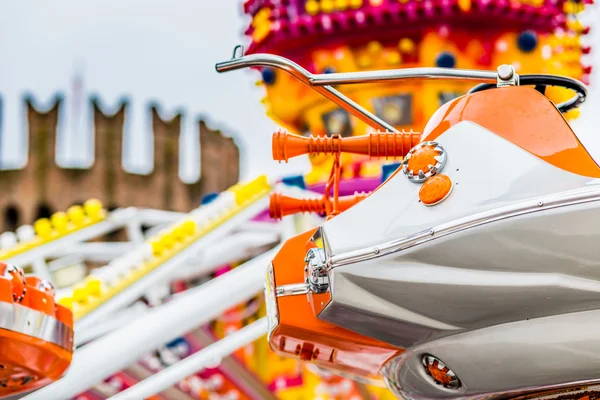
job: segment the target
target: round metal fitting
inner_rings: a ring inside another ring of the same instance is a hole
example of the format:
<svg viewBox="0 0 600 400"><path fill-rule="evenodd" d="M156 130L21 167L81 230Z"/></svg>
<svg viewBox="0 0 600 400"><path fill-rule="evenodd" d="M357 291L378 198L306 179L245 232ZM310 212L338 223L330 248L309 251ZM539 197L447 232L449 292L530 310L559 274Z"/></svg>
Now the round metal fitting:
<svg viewBox="0 0 600 400"><path fill-rule="evenodd" d="M317 294L326 293L329 289L329 280L327 264L327 258L324 249L320 248L312 248L308 250L305 258L306 266L306 279L309 287L312 292Z"/></svg>
<svg viewBox="0 0 600 400"><path fill-rule="evenodd" d="M514 75L514 67L510 65L500 65L497 70L499 78L503 80L507 80L511 79Z"/></svg>
<svg viewBox="0 0 600 400"><path fill-rule="evenodd" d="M461 382L454 372L447 367L442 361L431 355L427 354L422 357L422 365L424 366L426 374L432 379L434 383L448 389L457 389L461 387Z"/></svg>
<svg viewBox="0 0 600 400"><path fill-rule="evenodd" d="M402 164L402 170L406 177L412 182L417 183L421 183L425 181L430 177L440 172L446 164L447 160L447 156L446 152L441 145L436 142L430 141L419 143L410 150L405 157ZM413 166L416 164L418 167Z"/></svg>

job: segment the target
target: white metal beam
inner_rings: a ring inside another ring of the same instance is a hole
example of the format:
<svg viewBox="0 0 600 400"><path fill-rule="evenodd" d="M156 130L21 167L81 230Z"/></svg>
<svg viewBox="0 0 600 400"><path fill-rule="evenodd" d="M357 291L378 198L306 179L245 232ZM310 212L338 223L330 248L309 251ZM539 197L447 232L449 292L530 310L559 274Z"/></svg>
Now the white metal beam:
<svg viewBox="0 0 600 400"><path fill-rule="evenodd" d="M144 225L154 226L177 222L178 221L186 217L188 214L180 212L160 210L154 209L139 209L139 221Z"/></svg>
<svg viewBox="0 0 600 400"><path fill-rule="evenodd" d="M197 372L201 371L208 366L218 364L223 358L227 356L267 334L267 318L264 317L212 344L169 367L155 374L141 382L111 397L111 400L143 399L160 392L187 377Z"/></svg>
<svg viewBox="0 0 600 400"><path fill-rule="evenodd" d="M189 266L180 269L173 278L180 279L191 279L204 276L208 273L212 272L218 267L251 257L251 251L264 246L273 245L279 242L279 237L276 232L272 233L252 234L244 232L228 236L228 240L218 243L214 246L209 248L203 253L197 254L196 257L189 260Z"/></svg>
<svg viewBox="0 0 600 400"><path fill-rule="evenodd" d="M200 252L217 243L223 240L225 236L242 223L243 223L258 213L266 207L269 198L265 196L212 230L204 236L134 283L122 292L107 301L89 314L84 317L76 323L76 329L83 329L94 324L105 316L132 303L140 297L151 287L155 284L162 282L168 282L171 276L176 276L176 271L181 265L185 265L189 259L195 256Z"/></svg>
<svg viewBox="0 0 600 400"><path fill-rule="evenodd" d="M78 346L96 339L110 332L120 328L130 322L131 322L149 311L149 307L142 302L138 302L130 307L112 315L111 316L84 330L78 330L75 336L75 345Z"/></svg>
<svg viewBox="0 0 600 400"><path fill-rule="evenodd" d="M136 245L132 242L88 242L84 243L78 243L71 245L67 245L52 252L47 255L48 257L57 258L73 255L80 256L83 260L101 262L107 262L122 255L127 252L134 250Z"/></svg>
<svg viewBox="0 0 600 400"><path fill-rule="evenodd" d="M219 316L226 310L254 296L263 288L265 268L279 249L278 247L252 260L197 288L189 290L186 294L154 309L118 330L111 332L76 351L70 368L62 379L29 395L24 399L31 400L64 399L71 398L109 376L131 364L146 352L156 348L180 336L184 333Z"/></svg>
<svg viewBox="0 0 600 400"><path fill-rule="evenodd" d="M70 246L78 242L83 242L116 230L126 225L129 220L136 217L137 209L134 208L118 209L109 214L106 219L47 243L27 251L4 260L2 261L21 266L31 265L35 260L44 259L50 255L60 250Z"/></svg>

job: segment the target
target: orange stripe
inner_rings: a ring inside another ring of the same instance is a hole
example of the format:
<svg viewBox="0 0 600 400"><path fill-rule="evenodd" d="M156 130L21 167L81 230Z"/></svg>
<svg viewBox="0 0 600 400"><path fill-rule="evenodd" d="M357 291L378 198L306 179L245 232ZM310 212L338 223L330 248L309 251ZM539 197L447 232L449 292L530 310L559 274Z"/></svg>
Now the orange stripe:
<svg viewBox="0 0 600 400"><path fill-rule="evenodd" d="M452 101L443 106L432 116L423 133L422 140L432 141L453 126L463 121L470 121L487 129L551 164L566 171L589 177L600 178L600 168L579 140L560 112L556 108L549 99L531 87L517 86L489 90L463 96ZM519 168L508 163L506 168ZM474 152L477 148L473 143Z"/></svg>

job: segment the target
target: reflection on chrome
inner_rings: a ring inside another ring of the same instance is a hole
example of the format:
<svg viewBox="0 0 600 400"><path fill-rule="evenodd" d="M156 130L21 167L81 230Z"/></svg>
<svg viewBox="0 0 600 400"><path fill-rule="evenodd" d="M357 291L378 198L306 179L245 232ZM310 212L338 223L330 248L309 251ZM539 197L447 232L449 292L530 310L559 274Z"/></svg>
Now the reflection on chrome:
<svg viewBox="0 0 600 400"><path fill-rule="evenodd" d="M265 287L265 295L266 309L268 321L268 331L270 336L272 331L276 328L279 323L279 316L276 295L275 281L274 276L273 269L273 265L271 262L268 267L266 272Z"/></svg>

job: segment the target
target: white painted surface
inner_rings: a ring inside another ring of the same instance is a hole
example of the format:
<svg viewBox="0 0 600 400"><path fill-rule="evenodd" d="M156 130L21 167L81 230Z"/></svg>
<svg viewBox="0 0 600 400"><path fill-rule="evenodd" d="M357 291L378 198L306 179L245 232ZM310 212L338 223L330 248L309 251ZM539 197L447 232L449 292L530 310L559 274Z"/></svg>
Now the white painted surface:
<svg viewBox="0 0 600 400"><path fill-rule="evenodd" d="M455 185L453 191L447 199L434 207L427 207L417 201L420 184L411 183L401 172L366 199L323 225L333 255L401 238L442 223L484 211L508 205L517 201L594 184L600 184L599 180L579 176L554 167L497 135L473 123L465 121L454 126L440 136L437 141L447 150L448 161L442 172L450 177ZM367 220L370 229L363 229Z"/></svg>

